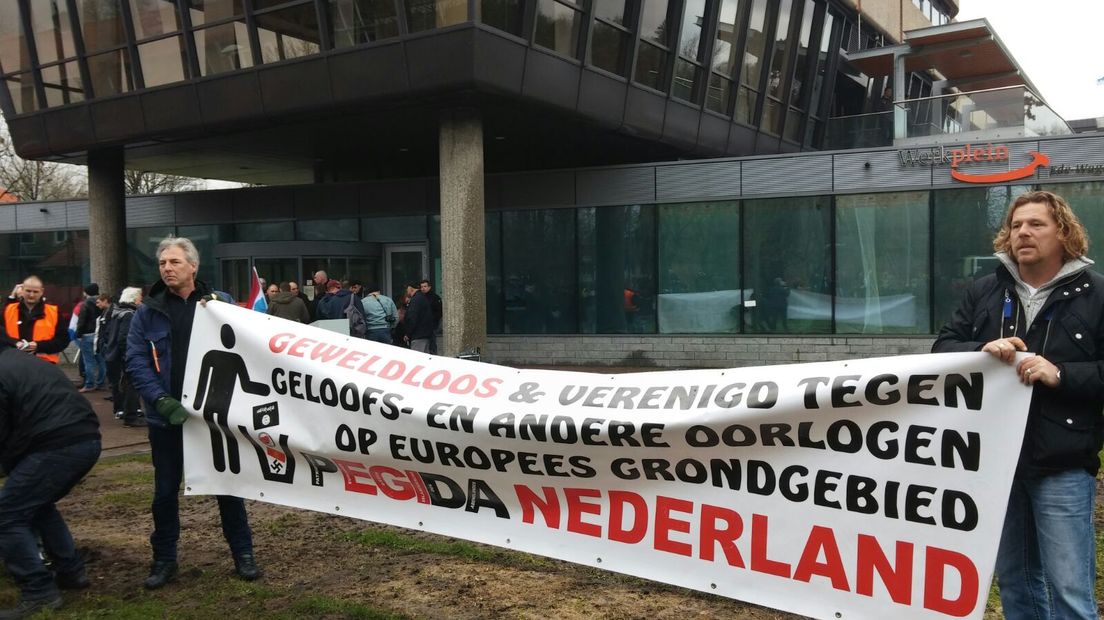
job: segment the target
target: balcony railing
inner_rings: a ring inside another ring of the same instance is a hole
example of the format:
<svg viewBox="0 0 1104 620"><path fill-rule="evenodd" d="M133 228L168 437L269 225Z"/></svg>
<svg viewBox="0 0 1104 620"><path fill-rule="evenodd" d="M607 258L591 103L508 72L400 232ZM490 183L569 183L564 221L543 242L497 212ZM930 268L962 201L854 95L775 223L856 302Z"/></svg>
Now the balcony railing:
<svg viewBox="0 0 1104 620"><path fill-rule="evenodd" d="M899 101L893 104L893 109L874 113L830 118L827 131L826 148L835 150L921 143L957 142L983 139L987 140L1071 134L1071 130L1066 122L1023 85L1002 88Z"/></svg>

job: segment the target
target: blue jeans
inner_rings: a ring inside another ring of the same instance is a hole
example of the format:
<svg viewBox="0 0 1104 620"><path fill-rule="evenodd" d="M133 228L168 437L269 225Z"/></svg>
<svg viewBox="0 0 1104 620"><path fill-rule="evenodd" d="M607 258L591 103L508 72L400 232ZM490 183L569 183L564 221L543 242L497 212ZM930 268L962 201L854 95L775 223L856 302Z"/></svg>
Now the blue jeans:
<svg viewBox="0 0 1104 620"><path fill-rule="evenodd" d="M167 426L151 423L148 429L155 479L154 497L152 507L154 530L150 537L154 561L176 561L180 530L179 507L179 491L183 475L182 426ZM217 495L223 533L234 556L253 552L252 537L243 500L238 497Z"/></svg>
<svg viewBox="0 0 1104 620"><path fill-rule="evenodd" d="M1097 608L1094 596L1095 564L1095 547L1092 517L1095 491L1095 478L1078 468L1047 476L1017 476L1013 482L996 564L996 570L1004 614L1009 620L1028 619L1035 620L1097 618Z"/></svg>
<svg viewBox="0 0 1104 620"><path fill-rule="evenodd" d="M44 566L35 535L40 536L46 553L53 561L58 574L73 575L82 571L84 567L66 523L55 506L85 475L97 461L101 448L100 440L94 439L61 448L28 454L11 470L0 494L0 553L10 574L21 590L23 600L35 601L55 598L59 593L52 573Z"/></svg>
<svg viewBox="0 0 1104 620"><path fill-rule="evenodd" d="M85 388L102 387L106 386L107 371L105 362L102 355L97 354L94 350L94 334L85 334L79 338L78 342L81 358L81 362L85 372Z"/></svg>
<svg viewBox="0 0 1104 620"><path fill-rule="evenodd" d="M391 328L383 328L369 329L366 333L365 337L369 340L379 342L385 344L392 344L392 339Z"/></svg>

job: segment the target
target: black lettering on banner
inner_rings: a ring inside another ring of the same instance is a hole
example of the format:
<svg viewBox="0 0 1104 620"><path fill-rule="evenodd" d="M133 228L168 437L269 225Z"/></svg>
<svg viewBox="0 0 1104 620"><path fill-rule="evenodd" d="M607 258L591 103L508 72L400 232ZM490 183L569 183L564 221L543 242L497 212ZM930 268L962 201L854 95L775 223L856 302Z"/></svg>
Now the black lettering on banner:
<svg viewBox="0 0 1104 620"><path fill-rule="evenodd" d="M502 501L494 492L487 483L482 480L476 479L469 479L468 497L466 510L473 513L478 512L480 508L485 507L491 508L495 513L498 518L509 519L510 515L505 505Z"/></svg>
<svg viewBox="0 0 1104 620"><path fill-rule="evenodd" d="M338 470L335 464L329 459L325 457L304 452L299 453L308 465L311 472L312 486L319 487L323 487L323 474L328 473L337 473Z"/></svg>
<svg viewBox="0 0 1104 620"><path fill-rule="evenodd" d="M539 384L534 382L526 382L521 384L516 392L507 397L511 402L524 403L536 403L545 393L538 391Z"/></svg>
<svg viewBox="0 0 1104 620"><path fill-rule="evenodd" d="M449 403L440 402L431 405L426 415L426 423L428 427L470 433L474 433L474 418L480 409L474 407L470 409L462 405L453 405ZM441 417L446 417L446 421L441 421Z"/></svg>
<svg viewBox="0 0 1104 620"><path fill-rule="evenodd" d="M454 481L444 476L423 472L419 472L423 481L432 505L449 508L459 508L465 506L465 497L463 489Z"/></svg>
<svg viewBox="0 0 1104 620"><path fill-rule="evenodd" d="M335 436L335 446L340 450L347 452L354 452L358 451L362 454L368 455L370 452L370 447L376 443L378 436L376 432L365 428L357 428L355 432L352 428L344 424L340 424L337 428Z"/></svg>

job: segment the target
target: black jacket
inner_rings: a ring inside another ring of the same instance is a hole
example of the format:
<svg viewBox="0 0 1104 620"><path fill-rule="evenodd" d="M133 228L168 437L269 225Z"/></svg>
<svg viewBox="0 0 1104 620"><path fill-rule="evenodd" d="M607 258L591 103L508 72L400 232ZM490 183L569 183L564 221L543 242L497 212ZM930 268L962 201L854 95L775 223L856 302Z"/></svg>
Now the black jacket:
<svg viewBox="0 0 1104 620"><path fill-rule="evenodd" d="M18 314L20 323L18 329L21 339L30 341L34 339L33 335L34 323L42 319L45 315L45 308L48 304L44 301L40 301L29 310L21 300L9 297L5 306L15 303L19 303ZM54 329L54 333L50 340L42 341L37 341L37 352L45 354L56 354L65 350L69 343L68 328L68 322L58 308L58 319ZM18 339L12 339L7 334L6 329L0 329L0 344L7 344L13 347ZM0 316L0 321L4 320Z"/></svg>
<svg viewBox="0 0 1104 620"><path fill-rule="evenodd" d="M125 362L126 343L130 325L137 308L136 304L124 303L118 303L110 309L110 314L100 331L100 353L107 362Z"/></svg>
<svg viewBox="0 0 1104 620"><path fill-rule="evenodd" d="M98 420L88 401L76 389L60 368L55 365L3 345L0 349L0 460L5 470L10 471L26 454L64 447L88 440L100 438Z"/></svg>
<svg viewBox="0 0 1104 620"><path fill-rule="evenodd" d="M978 279L967 289L963 303L940 332L932 352L978 351L988 342L1001 337L1019 336L1027 344L1028 350L1043 356L1060 370L1061 378L1057 389L1036 384L1033 390L1027 425L1019 462L1019 472L1043 474L1080 467L1095 475L1099 467L1098 452L1104 439L1104 419L1101 414L1104 403L1104 276L1088 270L1069 276L1055 287L1031 325L1026 325L1013 277L1003 265L995 273ZM1005 298L1010 300L1010 318L1004 318Z"/></svg>
<svg viewBox="0 0 1104 620"><path fill-rule="evenodd" d="M417 291L409 300L403 322L407 338L411 340L432 338L435 330L435 320L430 302L422 292Z"/></svg>
<svg viewBox="0 0 1104 620"><path fill-rule="evenodd" d="M78 337L95 332L96 328L96 322L102 312L96 304L97 297L88 297L82 302L76 327L76 332Z"/></svg>

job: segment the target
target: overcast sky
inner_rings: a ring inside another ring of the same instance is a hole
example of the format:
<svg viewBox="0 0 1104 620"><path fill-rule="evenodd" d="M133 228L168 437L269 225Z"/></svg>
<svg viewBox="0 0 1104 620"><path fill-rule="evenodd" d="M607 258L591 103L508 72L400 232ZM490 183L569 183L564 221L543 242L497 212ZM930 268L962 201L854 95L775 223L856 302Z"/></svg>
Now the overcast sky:
<svg viewBox="0 0 1104 620"><path fill-rule="evenodd" d="M1057 113L1067 120L1104 117L1104 84L1097 84L1104 76L1104 0L1047 0L1028 2L1017 0L960 0L960 11L956 18L960 21L985 17L1026 74Z"/></svg>

